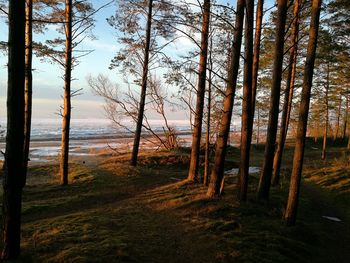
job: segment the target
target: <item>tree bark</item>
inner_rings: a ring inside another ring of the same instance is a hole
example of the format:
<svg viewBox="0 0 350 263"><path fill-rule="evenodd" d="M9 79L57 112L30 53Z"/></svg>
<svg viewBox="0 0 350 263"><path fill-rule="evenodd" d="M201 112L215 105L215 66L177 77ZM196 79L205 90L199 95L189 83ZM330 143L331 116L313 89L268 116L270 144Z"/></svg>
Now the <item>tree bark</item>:
<svg viewBox="0 0 350 263"><path fill-rule="evenodd" d="M219 196L224 174L224 164L226 155L227 145L229 135L234 99L236 89L239 66L240 52L241 48L244 17L245 0L238 0L237 3L236 15L235 30L230 63L230 68L228 72L228 78L223 105L223 110L219 128L219 132L216 143L214 162L211 174L210 183L208 188L207 195L209 197Z"/></svg>
<svg viewBox="0 0 350 263"><path fill-rule="evenodd" d="M209 27L210 21L210 0L204 0L203 7L203 18L201 34L201 46L199 67L198 74L198 86L197 91L196 110L195 114L194 127L192 135L192 144L190 164L188 175L188 180L195 182L199 182L199 174L198 176L199 165L200 149L202 129L202 123L204 104L205 93L206 79L207 61L208 47Z"/></svg>
<svg viewBox="0 0 350 263"><path fill-rule="evenodd" d="M334 136L334 140L335 142L338 137L340 125L341 108L342 102L342 94L339 94L339 101L337 115L337 119L335 131Z"/></svg>
<svg viewBox="0 0 350 263"><path fill-rule="evenodd" d="M10 0L8 12L9 25L8 50L8 78L7 101L7 124L6 147L3 186L3 204L2 208L3 220L2 228L3 248L1 258L4 260L12 260L17 258L20 253L21 213L22 191L25 178L23 163L24 157L24 93L25 71L25 0Z"/></svg>
<svg viewBox="0 0 350 263"><path fill-rule="evenodd" d="M242 114L241 136L240 159L240 163L238 181L238 188L237 197L239 201L246 201L247 199L249 168L250 146L251 143L253 113L252 110L252 96L253 92L252 88L253 66L253 38L254 16L254 0L246 0L246 16L244 37L245 49L244 77L243 84L243 91Z"/></svg>
<svg viewBox="0 0 350 263"><path fill-rule="evenodd" d="M32 45L32 12L33 4L32 0L26 0L26 23L25 32L26 36L25 41L26 41L25 60L25 118L24 127L25 125L24 132L25 143L24 150L24 169L25 177L27 174L27 170L29 158L30 139L31 133L32 104Z"/></svg>
<svg viewBox="0 0 350 263"><path fill-rule="evenodd" d="M299 16L302 0L296 0L294 4L293 17L293 26L291 38L292 42L292 46L290 50L289 65L285 93L283 108L281 123L280 132L276 151L274 157L273 166L273 170L272 185L277 186L280 180L280 171L283 153L285 142L287 135L293 98L294 87L296 68L297 63L296 58L297 60L298 41L299 23L300 16Z"/></svg>
<svg viewBox="0 0 350 263"><path fill-rule="evenodd" d="M211 89L212 87L212 68L213 70L212 52L213 42L211 37L210 42L210 46L208 62L209 66L208 85L208 90L207 111L207 123L206 136L205 157L205 163L204 168L203 185L208 186L209 173L210 153L210 132L211 124L210 126L211 114L211 107L212 93Z"/></svg>
<svg viewBox="0 0 350 263"><path fill-rule="evenodd" d="M346 137L347 126L348 122L349 105L349 101L348 90L346 93L346 106L343 124L343 128L342 139L344 141Z"/></svg>
<svg viewBox="0 0 350 263"><path fill-rule="evenodd" d="M260 130L260 110L258 107L257 112L258 116L257 117L257 134L256 143L257 147L259 146Z"/></svg>
<svg viewBox="0 0 350 263"><path fill-rule="evenodd" d="M64 86L64 96L63 94L64 103L62 115L62 132L61 145L60 168L60 176L62 185L68 185L68 173L69 151L69 137L70 131L71 109L71 83L72 61L72 0L65 0L65 33L66 37L65 54L65 63Z"/></svg>
<svg viewBox="0 0 350 263"><path fill-rule="evenodd" d="M329 62L327 65L327 75L326 84L325 97L326 115L324 130L323 139L323 145L322 150L321 159L324 160L326 159L326 155L327 139L328 135L329 117L329 102L328 98L329 90Z"/></svg>
<svg viewBox="0 0 350 263"><path fill-rule="evenodd" d="M309 35L309 40L305 64L303 85L302 89L300 109L298 123L298 127L293 162L293 166L289 191L288 201L284 217L285 222L289 226L295 225L296 221L297 210L300 190L300 186L303 163L305 143L306 134L310 100L314 66L316 51L318 34L321 5L322 0L313 0L312 2L311 19Z"/></svg>
<svg viewBox="0 0 350 263"><path fill-rule="evenodd" d="M253 51L253 60L252 83L252 101L251 112L249 122L249 132L248 137L249 145L251 145L252 138L253 132L253 127L255 112L256 102L256 98L258 79L258 75L260 55L261 37L262 28L263 12L264 0L258 0L256 14L255 37Z"/></svg>
<svg viewBox="0 0 350 263"><path fill-rule="evenodd" d="M278 10L276 28L276 34L275 51L273 72L271 92L270 101L270 107L268 127L267 137L264 156L264 160L261 177L260 177L258 189L258 198L261 199L268 200L271 183L272 172L273 166L273 161L275 149L276 137L278 121L280 93L282 72L283 59L284 49L284 40L287 9L287 0L278 0Z"/></svg>
<svg viewBox="0 0 350 263"><path fill-rule="evenodd" d="M148 80L149 62L150 45L151 39L152 16L153 8L153 0L149 0L148 5L146 32L145 46L144 55L143 72L142 76L141 91L139 107L138 111L138 115L135 134L133 147L131 161L131 166L136 166L137 164L139 148L140 140L141 139L142 127L146 97L147 84Z"/></svg>

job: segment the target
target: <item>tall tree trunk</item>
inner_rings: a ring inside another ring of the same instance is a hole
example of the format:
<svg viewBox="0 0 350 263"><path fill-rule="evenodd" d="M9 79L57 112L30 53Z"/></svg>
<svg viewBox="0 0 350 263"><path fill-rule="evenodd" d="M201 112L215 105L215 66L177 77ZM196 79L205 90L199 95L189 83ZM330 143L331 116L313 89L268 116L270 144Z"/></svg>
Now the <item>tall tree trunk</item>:
<svg viewBox="0 0 350 263"><path fill-rule="evenodd" d="M255 36L253 52L253 60L252 83L252 101L251 112L249 122L249 132L248 137L249 145L251 145L253 130L254 117L255 113L256 102L256 98L258 79L259 62L260 58L261 35L262 28L263 12L264 0L258 0L256 13Z"/></svg>
<svg viewBox="0 0 350 263"><path fill-rule="evenodd" d="M24 132L25 143L24 150L24 171L26 177L27 171L29 156L30 141L31 129L32 107L32 12L33 4L32 0L26 0L26 23L25 32L26 36L25 65L25 120L24 127L25 125Z"/></svg>
<svg viewBox="0 0 350 263"><path fill-rule="evenodd" d="M205 93L206 79L207 61L208 47L209 27L210 21L210 0L204 0L203 9L203 18L201 34L201 40L200 61L199 63L197 96L195 117L194 128L192 136L192 144L190 165L188 175L188 180L196 182L200 181L199 180L198 175L199 165L200 149L202 129L202 123L204 104Z"/></svg>
<svg viewBox="0 0 350 263"><path fill-rule="evenodd" d="M208 91L207 112L207 121L206 138L205 157L204 174L203 183L206 187L208 185L209 173L210 153L210 128L211 128L210 124L211 116L211 110L212 90L211 92L212 86L212 71L213 67L212 54L213 42L211 37L210 41L210 45L208 62L209 66L208 85Z"/></svg>
<svg viewBox="0 0 350 263"><path fill-rule="evenodd" d="M346 137L347 126L348 122L349 105L349 99L348 92L347 90L346 97L346 107L344 117L343 125L342 140L344 141Z"/></svg>
<svg viewBox="0 0 350 263"><path fill-rule="evenodd" d="M230 68L228 72L228 78L223 105L223 110L219 128L219 132L216 143L214 162L211 174L210 182L207 193L207 196L212 197L220 195L220 191L224 174L224 165L226 154L227 145L230 129L231 120L235 93L239 68L239 63L243 29L244 17L245 0L238 0L237 2L236 15L235 30L230 63Z"/></svg>
<svg viewBox="0 0 350 263"><path fill-rule="evenodd" d="M274 156L279 112L279 106L281 83L282 71L284 48L284 40L287 9L287 0L278 0L278 10L276 28L276 34L275 51L272 82L270 101L270 107L268 128L266 144L264 156L264 161L261 175L258 188L258 198L266 200L269 198L269 192L270 190Z"/></svg>
<svg viewBox="0 0 350 263"><path fill-rule="evenodd" d="M3 186L3 203L2 207L3 221L2 227L3 247L1 258L4 260L16 259L20 253L21 213L22 191L25 178L23 163L24 157L24 93L25 71L25 0L9 0L9 6L8 17L9 21L8 54L8 78L7 101L7 124L6 147Z"/></svg>
<svg viewBox="0 0 350 263"><path fill-rule="evenodd" d="M312 3L311 19L309 35L309 40L305 65L303 85L302 90L297 134L293 162L293 166L287 206L284 217L285 222L289 226L295 225L296 221L297 210L299 197L301 177L302 172L307 125L309 109L311 91L315 58L316 56L316 51L318 34L321 5L322 0L313 0Z"/></svg>
<svg viewBox="0 0 350 263"><path fill-rule="evenodd" d="M62 127L61 150L60 169L61 185L68 185L68 172L69 150L69 137L70 131L71 109L71 83L72 61L72 0L65 0L65 33L66 37L65 56L65 63L64 86L64 97L63 95L64 103L62 115Z"/></svg>
<svg viewBox="0 0 350 263"><path fill-rule="evenodd" d="M337 119L335 131L334 136L334 142L338 137L340 125L341 108L342 102L342 94L339 94L339 101L337 113Z"/></svg>
<svg viewBox="0 0 350 263"><path fill-rule="evenodd" d="M327 143L329 120L329 101L328 97L329 91L329 62L327 65L327 74L325 96L326 115L324 130L323 139L323 144L321 158L323 160L327 159L326 158L326 151Z"/></svg>
<svg viewBox="0 0 350 263"><path fill-rule="evenodd" d="M141 137L142 127L146 97L147 84L148 80L149 62L150 45L151 39L152 16L153 8L153 0L149 0L148 5L147 23L146 28L146 35L145 44L144 57L143 70L141 88L140 102L139 104L138 115L135 134L131 160L131 165L136 167L138 158L139 146Z"/></svg>
<svg viewBox="0 0 350 263"><path fill-rule="evenodd" d="M281 122L280 132L276 151L274 156L273 169L272 185L278 185L280 180L280 171L282 159L283 152L289 124L290 114L292 106L294 87L297 59L298 42L299 22L299 16L302 0L297 0L294 2L293 19L293 26L291 38L292 42L292 46L290 50L289 65L284 99L283 110Z"/></svg>
<svg viewBox="0 0 350 263"><path fill-rule="evenodd" d="M260 130L260 108L258 108L257 111L257 134L256 143L257 147L259 146Z"/></svg>
<svg viewBox="0 0 350 263"><path fill-rule="evenodd" d="M252 122L253 118L252 105L252 93L253 48L253 38L254 16L254 0L246 0L246 16L244 37L245 49L244 77L243 84L243 96L242 115L241 136L240 159L240 163L238 181L238 190L237 194L238 200L242 201L246 201L247 197L248 184L249 166L250 148L252 132Z"/></svg>

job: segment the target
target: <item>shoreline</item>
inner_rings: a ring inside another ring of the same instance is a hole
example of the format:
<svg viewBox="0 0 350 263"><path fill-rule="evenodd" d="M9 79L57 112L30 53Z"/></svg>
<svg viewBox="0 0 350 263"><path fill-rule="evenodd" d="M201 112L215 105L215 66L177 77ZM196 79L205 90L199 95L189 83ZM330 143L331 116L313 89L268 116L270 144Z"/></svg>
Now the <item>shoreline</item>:
<svg viewBox="0 0 350 263"><path fill-rule="evenodd" d="M123 133L121 134L100 134L80 136L76 136L72 135L70 138L70 141L74 141L97 140L103 140L112 139L110 140L119 139L124 139L134 138L134 135L131 133ZM31 137L31 142L54 142L61 141L61 137L56 137L48 138L50 137L43 138L33 137L32 139ZM184 136L193 134L189 131L185 131L181 132L176 133L179 136ZM150 138L154 135L148 134L144 134L140 137L146 138ZM6 139L5 140L5 135L4 137L0 139L0 144L4 144ZM156 133L157 135L162 136L165 134L163 133Z"/></svg>
<svg viewBox="0 0 350 263"><path fill-rule="evenodd" d="M89 136L70 137L70 143L69 156L71 160L76 158L80 161L85 161L89 158L93 157L97 158L114 154L124 154L131 153L133 145L134 136L130 133L120 133L115 135L97 134ZM32 138L30 146L29 159L29 165L33 165L51 162L59 162L59 158L61 150L61 138L45 138ZM159 142L150 134L143 134L140 143L140 150L152 150L156 151L162 148ZM192 133L189 131L181 131L177 133L179 147L191 147ZM231 137L229 144L233 146L237 146L237 132L231 132ZM0 143L0 150L5 151L6 142L3 139ZM164 138L164 133L156 133L159 137ZM0 154L0 161L4 161L4 156Z"/></svg>
<svg viewBox="0 0 350 263"><path fill-rule="evenodd" d="M131 152L134 136L132 134L125 136L112 136L96 135L92 137L86 137L70 138L70 146L69 153L70 159L78 158L83 161L86 158L96 157L108 154L109 155L117 152L122 153L126 153ZM36 138L31 140L29 156L29 165L55 161L59 161L59 157L61 149L61 139L55 139L44 138L42 139ZM145 150L159 149L159 143L151 135L147 134L142 136L140 143L140 149ZM178 133L180 147L181 146L189 146L191 139L191 133L187 132ZM0 149L4 151L6 144L3 140L0 144ZM0 156L0 160L4 161L4 155ZM163 134L157 134L162 136Z"/></svg>

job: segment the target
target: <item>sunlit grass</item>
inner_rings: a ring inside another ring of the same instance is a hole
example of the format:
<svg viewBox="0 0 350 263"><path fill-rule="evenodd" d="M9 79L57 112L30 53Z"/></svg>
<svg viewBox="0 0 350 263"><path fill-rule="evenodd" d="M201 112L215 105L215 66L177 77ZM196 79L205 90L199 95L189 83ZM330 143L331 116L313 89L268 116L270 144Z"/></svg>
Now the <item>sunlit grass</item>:
<svg viewBox="0 0 350 263"><path fill-rule="evenodd" d="M350 191L350 166L347 162L333 161L332 163L328 163L327 167L322 167L318 169L307 169L304 174L307 180L321 186L325 188L333 191L338 194L342 194Z"/></svg>
<svg viewBox="0 0 350 263"><path fill-rule="evenodd" d="M328 162L339 162L332 165L316 160L319 150L307 151L307 158L311 158L314 162L307 163L305 171L306 180L303 184L297 227L288 228L283 225L282 217L287 198L288 184L293 148L289 147L286 151L282 182L280 186L272 189L270 203L261 203L256 200L256 190L259 174L250 176L249 201L245 204L239 204L235 198L236 192L236 177L226 178L225 194L221 199L210 200L206 196L206 187L186 182L189 157L188 149L181 149L173 152L141 153L139 167L130 167L128 153L110 157L105 156L100 160L94 159L89 162L75 162L70 165L70 185L63 187L59 185L58 164L39 165L31 167L23 200L22 256L21 261L44 262L330 262L333 258L340 262L347 257L339 253L345 251L336 242L350 244L350 236L347 226L350 216L347 196L348 179L346 173L348 168L341 152ZM239 152L237 148L229 148L226 169L237 167ZM253 149L251 166L260 166L263 158L263 149ZM344 222L336 224L321 217L324 215L340 217Z"/></svg>

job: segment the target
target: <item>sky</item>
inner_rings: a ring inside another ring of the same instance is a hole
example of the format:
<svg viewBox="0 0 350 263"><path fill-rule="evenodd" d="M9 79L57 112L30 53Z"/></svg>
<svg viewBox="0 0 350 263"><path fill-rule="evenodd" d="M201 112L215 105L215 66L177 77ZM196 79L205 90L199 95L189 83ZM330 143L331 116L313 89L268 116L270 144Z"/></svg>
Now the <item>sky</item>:
<svg viewBox="0 0 350 263"><path fill-rule="evenodd" d="M106 19L115 13L117 7L113 4L108 7L101 10L95 15L96 23L93 31L97 39L84 41L78 49L95 50L91 54L81 59L79 64L73 71L72 75L75 80L72 83L72 90L82 89L82 95L73 98L72 105L73 103L72 117L77 119L92 118L104 118L103 100L93 94L87 84L86 78L89 75L95 76L100 73L106 74L115 82L123 86L122 81L116 69L112 71L108 69L111 60L118 50L117 36L115 30L107 24ZM58 118L57 112L62 103L63 85L62 75L63 71L58 65L45 62L44 63L34 56L33 61L33 118ZM4 119L6 115L7 59L5 55L0 53L0 118ZM0 29L0 41L7 41L7 28L2 17ZM179 110L170 117L173 119L182 119L188 117L184 111ZM91 0L96 9L105 4L109 0ZM182 39L174 48L190 46L189 42ZM55 26L50 26L48 32L44 33L48 36L55 34ZM35 34L34 41L43 39L46 36L39 36ZM235 5L235 0L230 0L230 4ZM221 0L222 4L228 1Z"/></svg>
<svg viewBox="0 0 350 263"><path fill-rule="evenodd" d="M96 75L99 73L109 74L112 79L116 81L116 72L111 72L108 70L109 62L117 50L115 33L112 28L106 23L106 18L111 16L115 11L115 6L113 5L100 11L96 16L96 25L94 29L94 33L98 39L94 41L86 41L79 47L82 49L94 49L94 52L80 60L80 64L73 70L73 78L77 79L72 82L72 90L83 88L82 95L73 98L73 118L102 118L104 114L102 106L104 101L93 95L87 85L86 78L88 74ZM34 56L33 61L33 118L58 118L57 112L62 102L61 97L63 93L62 69L57 64L44 63ZM0 118L5 117L6 113L5 106L6 100L7 70L6 66L7 58L4 54L1 54L0 61L0 99L1 107ZM0 26L0 40L7 40L7 26ZM103 4L105 1L94 0L93 3L96 8ZM47 34L49 35L55 33L55 28L51 26ZM34 35L34 39L42 39L42 36Z"/></svg>

